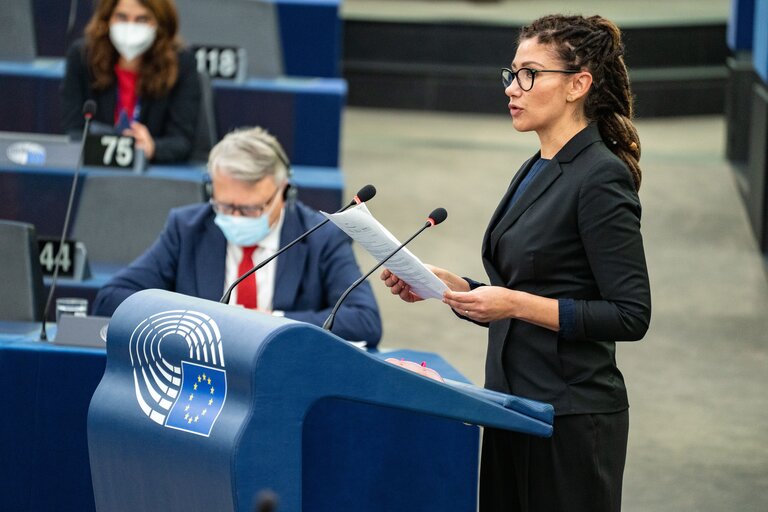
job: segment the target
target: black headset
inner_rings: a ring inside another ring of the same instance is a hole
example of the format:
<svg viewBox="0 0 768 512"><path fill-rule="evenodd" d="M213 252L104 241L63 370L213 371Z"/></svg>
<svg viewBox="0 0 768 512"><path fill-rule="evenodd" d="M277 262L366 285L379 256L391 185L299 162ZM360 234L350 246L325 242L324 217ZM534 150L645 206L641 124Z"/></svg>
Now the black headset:
<svg viewBox="0 0 768 512"><path fill-rule="evenodd" d="M297 198L298 190L293 184L293 169L287 156L283 149L270 142L262 139L260 142L269 147L286 168L287 172L287 185L285 189L283 197L287 206L293 207Z"/></svg>
<svg viewBox="0 0 768 512"><path fill-rule="evenodd" d="M286 203L286 206L293 207L297 198L298 192L292 181L293 177L293 169L287 156L282 148L266 140L261 140L259 141L269 148L286 168L287 172L287 185L284 192L283 197ZM206 180L204 184L206 196L206 200L207 200L213 197L213 185L210 179L210 175L206 174Z"/></svg>

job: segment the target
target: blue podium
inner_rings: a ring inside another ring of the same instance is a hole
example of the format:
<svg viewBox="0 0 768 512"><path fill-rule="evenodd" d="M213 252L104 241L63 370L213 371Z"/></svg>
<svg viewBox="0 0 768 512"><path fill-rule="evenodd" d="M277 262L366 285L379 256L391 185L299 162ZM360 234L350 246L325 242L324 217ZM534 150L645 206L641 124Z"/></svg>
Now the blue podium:
<svg viewBox="0 0 768 512"><path fill-rule="evenodd" d="M103 511L161 510L170 511L253 510L255 495L268 488L279 496L281 511L391 510L475 510L476 479L460 483L450 478L459 468L477 470L477 451L468 457L453 451L455 442L477 434L476 424L547 436L552 435L552 406L451 381L438 382L384 361L315 326L162 291L150 290L135 294L119 307L109 325L106 372L92 399L88 415L88 441L96 509Z"/></svg>

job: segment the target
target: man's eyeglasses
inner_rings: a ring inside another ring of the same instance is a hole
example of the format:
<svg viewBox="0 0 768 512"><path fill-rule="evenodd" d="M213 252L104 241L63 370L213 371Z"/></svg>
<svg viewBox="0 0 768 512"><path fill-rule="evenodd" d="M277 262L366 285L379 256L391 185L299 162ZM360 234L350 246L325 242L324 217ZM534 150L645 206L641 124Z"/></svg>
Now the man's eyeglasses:
<svg viewBox="0 0 768 512"><path fill-rule="evenodd" d="M260 205L238 205L219 202L212 198L209 202L216 213L227 215L233 215L238 212L241 216L250 217L259 217L269 207L283 187L277 187L275 191L269 199L264 203Z"/></svg>
<svg viewBox="0 0 768 512"><path fill-rule="evenodd" d="M501 68L501 74L502 82L505 89L511 85L513 79L516 79L519 86L523 91L530 91L533 87L536 75L539 73L561 73L572 74L579 73L582 71L574 70L547 70L527 68L524 67L519 69L515 72L507 68Z"/></svg>

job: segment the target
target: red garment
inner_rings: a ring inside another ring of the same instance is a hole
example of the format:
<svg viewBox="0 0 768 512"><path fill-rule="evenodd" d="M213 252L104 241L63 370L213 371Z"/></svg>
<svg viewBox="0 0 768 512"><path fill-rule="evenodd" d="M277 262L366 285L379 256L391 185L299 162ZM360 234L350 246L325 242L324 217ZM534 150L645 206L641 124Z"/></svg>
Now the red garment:
<svg viewBox="0 0 768 512"><path fill-rule="evenodd" d="M114 69L117 81L117 101L115 106L114 119L116 125L120 116L120 112L124 110L129 120L133 120L135 107L137 102L138 92L137 88L139 75L137 72L126 70L121 68L116 64Z"/></svg>
<svg viewBox="0 0 768 512"><path fill-rule="evenodd" d="M257 309L257 286L255 272L245 279L238 285L237 292L237 303L249 309ZM248 271L253 267L253 262L252 258L254 251L258 248L258 244L253 246L246 246L242 247L243 251L243 255L238 267L238 275L242 275Z"/></svg>

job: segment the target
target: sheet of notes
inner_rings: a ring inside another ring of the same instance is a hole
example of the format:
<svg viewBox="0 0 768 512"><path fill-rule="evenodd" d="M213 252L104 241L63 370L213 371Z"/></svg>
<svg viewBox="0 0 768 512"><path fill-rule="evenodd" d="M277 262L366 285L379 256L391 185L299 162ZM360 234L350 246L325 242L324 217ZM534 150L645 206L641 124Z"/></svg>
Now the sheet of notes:
<svg viewBox="0 0 768 512"><path fill-rule="evenodd" d="M367 251L377 261L381 261L401 244L370 212L364 203L340 213L329 214L321 212ZM429 298L442 299L443 292L448 290L447 286L436 276L412 253L407 248L403 248L386 262L384 266L410 285L413 292L425 299Z"/></svg>

